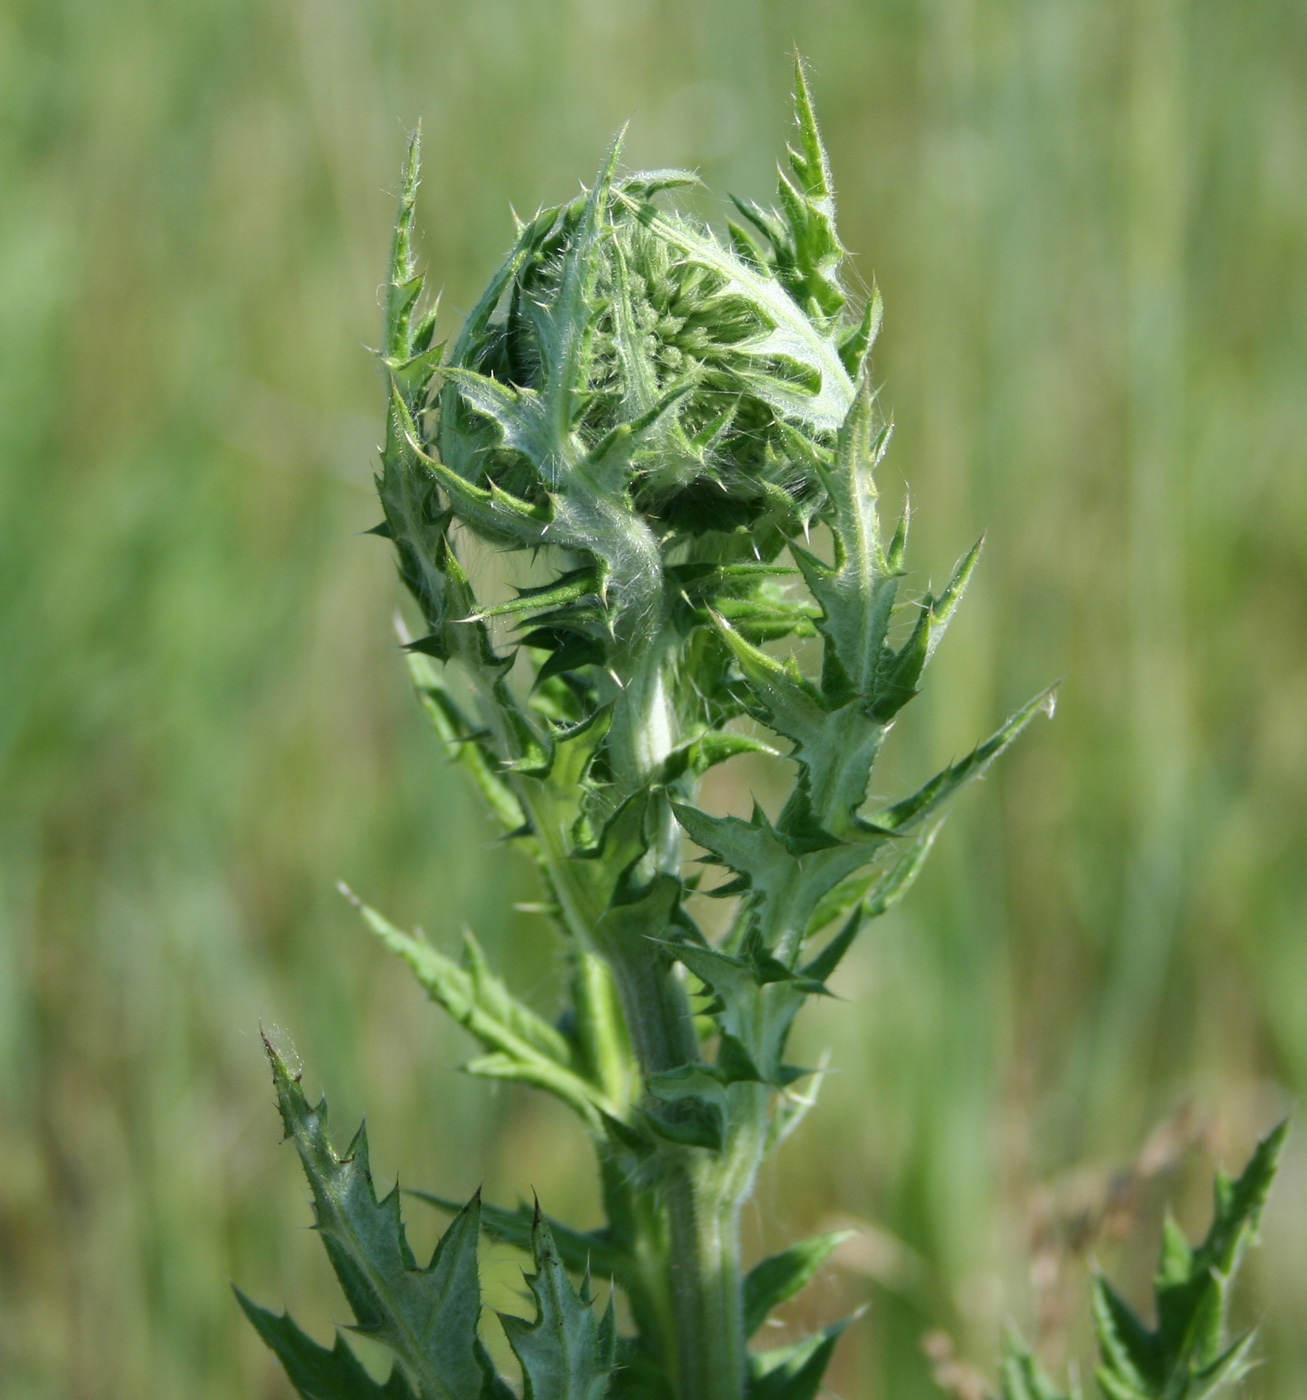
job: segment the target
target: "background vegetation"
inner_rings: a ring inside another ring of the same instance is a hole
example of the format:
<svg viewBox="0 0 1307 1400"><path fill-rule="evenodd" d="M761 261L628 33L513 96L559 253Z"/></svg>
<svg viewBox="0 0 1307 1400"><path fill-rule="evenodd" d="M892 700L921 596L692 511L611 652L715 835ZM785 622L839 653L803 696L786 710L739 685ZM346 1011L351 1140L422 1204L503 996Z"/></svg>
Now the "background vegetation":
<svg viewBox="0 0 1307 1400"><path fill-rule="evenodd" d="M1140 1283L1162 1196L1196 1229L1213 1151L1233 1163L1307 1083L1307 86L1307 12L1290 0L698 0L111 0L7 0L0 8L0 1018L0 1383L8 1400L277 1397L289 1392L224 1287L228 1277L322 1330L338 1305L310 1235L297 1167L279 1138L256 1026L289 1030L344 1126L368 1108L378 1171L450 1194L540 1192L556 1214L593 1212L583 1145L546 1104L469 1083L450 1069L467 1049L334 895L337 876L448 944L467 921L546 1008L558 956L537 916L507 908L534 895L425 734L387 630L398 595L385 545L354 536L376 520L369 478L381 421L376 302L406 126L426 122L425 255L452 313L466 306L512 233L508 210L569 194L628 115L631 163L698 164L713 187L765 198L787 124L788 45L810 54L850 245L887 294L878 371L900 426L884 489L919 502L915 555L939 575L989 525L988 554L930 688L901 722L897 759L915 772L951 756L1045 680L1065 675L1061 707L954 818L916 894L850 959L842 992L802 1033L840 1071L760 1192L754 1230L769 1245L833 1218L869 1225L802 1306L809 1317L867 1301L831 1373L837 1394L901 1400L931 1393L922 1332L945 1327L960 1359L989 1365L1003 1316L1016 1317L1056 1364L1084 1348L1062 1314L1082 1294L1086 1248ZM1307 1379L1307 1154L1288 1157L1245 1295L1272 1359L1250 1385L1264 1396L1299 1396ZM716 797L729 806L760 778L727 768ZM1132 1175L1108 1177L1165 1122Z"/></svg>

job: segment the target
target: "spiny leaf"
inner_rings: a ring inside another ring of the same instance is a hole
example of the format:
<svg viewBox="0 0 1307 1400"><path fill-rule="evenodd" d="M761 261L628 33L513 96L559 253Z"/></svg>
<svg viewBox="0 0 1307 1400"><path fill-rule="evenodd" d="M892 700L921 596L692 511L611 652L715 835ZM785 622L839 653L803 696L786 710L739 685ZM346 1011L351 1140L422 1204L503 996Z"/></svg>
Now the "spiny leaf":
<svg viewBox="0 0 1307 1400"><path fill-rule="evenodd" d="M443 356L443 347L430 344L438 307L422 308L423 276L417 272L412 243L420 165L420 129L411 135L403 176L400 203L393 237L385 305L385 336L382 357L397 388L409 405L420 403Z"/></svg>
<svg viewBox="0 0 1307 1400"><path fill-rule="evenodd" d="M1111 1400L1199 1400L1233 1384L1247 1371L1252 1333L1229 1343L1225 1337L1229 1286L1243 1250L1255 1235L1288 1131L1284 1122L1263 1139L1237 1181L1222 1172L1217 1174L1212 1225L1202 1243L1192 1248L1172 1220L1167 1222L1155 1290L1158 1325L1151 1329L1101 1275L1094 1280L1093 1308L1101 1355L1097 1378Z"/></svg>
<svg viewBox="0 0 1307 1400"><path fill-rule="evenodd" d="M518 833L526 826L526 817L519 800L501 773L502 765L490 746L488 733L473 726L449 693L436 669L425 655L410 650L407 660L411 680L426 713L449 758L468 771L505 833Z"/></svg>
<svg viewBox="0 0 1307 1400"><path fill-rule="evenodd" d="M944 769L914 794L870 816L867 823L875 828L901 833L907 832L938 812L965 783L983 774L989 766L1015 739L1038 712L1051 713L1055 687L1051 687L1036 696L1011 716L1003 726L964 758Z"/></svg>
<svg viewBox="0 0 1307 1400"><path fill-rule="evenodd" d="M692 386L689 381L682 381L672 386L644 411L628 421L617 424L591 449L580 465L580 470L591 475L600 486L611 492L621 491L629 474L628 468L637 451L646 445L654 429L664 423L675 424L670 410L689 393Z"/></svg>
<svg viewBox="0 0 1307 1400"><path fill-rule="evenodd" d="M712 767L744 753L754 753L776 756L777 751L766 743L747 735L731 732L708 732L674 749L664 762L659 778L663 784L672 783L687 773L697 779Z"/></svg>
<svg viewBox="0 0 1307 1400"><path fill-rule="evenodd" d="M1243 1249L1255 1239L1288 1133L1289 1125L1286 1119L1260 1142L1244 1170L1236 1180L1223 1171L1217 1171L1214 1192L1215 1199L1213 1219L1207 1235L1194 1252L1194 1269L1208 1267L1228 1276L1237 1266Z"/></svg>
<svg viewBox="0 0 1307 1400"><path fill-rule="evenodd" d="M748 999L761 985L756 970L744 959L731 956L713 948L699 946L688 939L666 945L684 965L715 994L722 1008L717 1017L722 1029L743 1044L748 1031L743 1012Z"/></svg>
<svg viewBox="0 0 1307 1400"><path fill-rule="evenodd" d="M264 1341L280 1360L289 1379L303 1400L414 1400L414 1395L398 1364L393 1364L385 1385L373 1380L338 1333L332 1350L321 1347L303 1332L287 1314L277 1315L256 1305L237 1288L236 1293L239 1304Z"/></svg>
<svg viewBox="0 0 1307 1400"><path fill-rule="evenodd" d="M411 455L410 475L420 467L439 484L456 508L459 517L493 539L505 539L527 547L542 545L549 540L552 510L514 496L493 482L487 489L467 479L441 459L431 455L421 445L419 434L406 405L395 389L391 411ZM444 373L474 409L496 422L508 445L524 450L548 440L539 421L541 409L528 390L517 392L470 371L451 367Z"/></svg>
<svg viewBox="0 0 1307 1400"><path fill-rule="evenodd" d="M1160 1394L1166 1378L1166 1362L1158 1339L1105 1278L1099 1276L1094 1281L1093 1306L1096 1335L1102 1355L1102 1369L1110 1374L1111 1385L1141 1396Z"/></svg>
<svg viewBox="0 0 1307 1400"><path fill-rule="evenodd" d="M789 878L796 862L784 840L775 830L760 809L755 810L753 820L748 822L736 817L713 817L688 804L674 803L673 810L678 821L691 839L711 853L715 862L734 871L740 878L730 886L709 892L715 894L735 893L748 889L767 892Z"/></svg>
<svg viewBox="0 0 1307 1400"><path fill-rule="evenodd" d="M602 1318L597 1317L587 1281L579 1295L571 1285L548 1226L537 1212L531 1235L536 1272L526 1278L536 1304L537 1316L532 1322L500 1313L501 1324L523 1371L523 1400L601 1400L615 1362L615 1325L612 1300Z"/></svg>
<svg viewBox="0 0 1307 1400"><path fill-rule="evenodd" d="M286 1134L295 1143L312 1191L316 1223L338 1279L355 1315L357 1328L391 1348L415 1384L421 1400L479 1400L485 1380L476 1331L481 1306L477 1260L479 1201L475 1196L448 1228L426 1268L417 1266L403 1228L397 1187L382 1201L377 1201L369 1168L366 1134L361 1127L344 1158L337 1156L328 1137L325 1100L311 1108L285 1060L264 1037Z"/></svg>
<svg viewBox="0 0 1307 1400"><path fill-rule="evenodd" d="M919 606L918 619L911 636L898 652L883 657L875 678L875 690L872 711L877 720L888 721L917 693L916 686L925 667L933 655L964 593L983 546L983 536L959 563L946 589L937 599L927 594Z"/></svg>
<svg viewBox="0 0 1307 1400"><path fill-rule="evenodd" d="M600 1277L617 1277L630 1267L630 1261L622 1250L609 1239L606 1231L579 1232L549 1216L542 1216L564 1266L571 1272L581 1274L590 1271ZM481 1223L483 1232L490 1237L528 1252L532 1251L533 1230L538 1208L524 1203L512 1210L482 1202L481 1207ZM456 1201L424 1191L409 1189L406 1194L452 1214L457 1214L461 1207Z"/></svg>
<svg viewBox="0 0 1307 1400"><path fill-rule="evenodd" d="M648 1076L646 1083L651 1097L642 1111L642 1120L655 1134L672 1142L720 1152L724 1146L727 1103L722 1083L709 1067L698 1064L686 1064L677 1068Z"/></svg>
<svg viewBox="0 0 1307 1400"><path fill-rule="evenodd" d="M505 447L522 453L534 464L550 487L557 487L562 468L556 453L557 440L547 414L548 406L538 391L528 387L514 387L462 366L448 366L445 371L446 379L453 383L468 406L495 424Z"/></svg>
<svg viewBox="0 0 1307 1400"><path fill-rule="evenodd" d="M752 939L743 957L730 955L687 939L665 945L715 995L710 1010L722 1035L726 1058L717 1066L693 1065L676 1073L696 1084L694 1076L705 1075L720 1084L749 1079L783 1088L805 1073L781 1062L786 1036L797 1010L807 996L824 994L824 986L793 971ZM711 1104L721 1100L715 1089L698 1095Z"/></svg>
<svg viewBox="0 0 1307 1400"><path fill-rule="evenodd" d="M809 921L808 933L813 935L860 904L856 918L838 934L805 970L805 974L823 982L831 975L864 922L881 916L896 905L911 888L922 869L945 819L940 816L926 827L897 857L889 867L855 877L838 886L820 901Z"/></svg>
<svg viewBox="0 0 1307 1400"><path fill-rule="evenodd" d="M469 1064L469 1071L487 1077L523 1080L551 1092L576 1111L598 1132L600 1108L608 1108L600 1092L570 1068L571 1050L561 1033L512 996L501 980L489 969L479 945L469 932L464 935L465 963L461 966L424 941L404 933L346 889L346 893L377 937L408 964L427 993L492 1053Z"/></svg>
<svg viewBox="0 0 1307 1400"><path fill-rule="evenodd" d="M847 371L854 382L859 382L868 372L868 357L880 330L883 318L883 302L878 288L873 281L871 292L864 306L860 320L840 338L839 353Z"/></svg>
<svg viewBox="0 0 1307 1400"><path fill-rule="evenodd" d="M796 181L792 183L782 172L778 192L789 225L790 239L784 253L778 248L778 271L798 303L816 319L833 317L844 307L845 297L837 274L845 252L836 233L834 195L827 156L817 124L803 62L796 53L794 106L799 132L799 150L789 149L790 166Z"/></svg>
<svg viewBox="0 0 1307 1400"><path fill-rule="evenodd" d="M715 615L718 630L729 647L756 697L765 722L777 732L794 741L799 751L805 754L818 750L825 731L825 714L820 691L802 675L794 661L780 662L746 640L720 616Z"/></svg>
<svg viewBox="0 0 1307 1400"><path fill-rule="evenodd" d="M561 210L555 206L541 210L519 230L516 242L499 266L466 319L451 351L450 360L453 365L466 365L473 342L484 333L509 284L558 223Z"/></svg>
<svg viewBox="0 0 1307 1400"><path fill-rule="evenodd" d="M533 301L526 309L536 328L547 413L557 441L565 441L579 416L575 402L576 391L586 378L581 369L589 349L591 320L588 307L601 264L596 251L604 232L604 220L624 134L620 131L614 138L586 199L575 231L566 249L557 296L548 306Z"/></svg>
<svg viewBox="0 0 1307 1400"><path fill-rule="evenodd" d="M493 607L482 609L476 617L483 619L504 615L518 616L543 610L599 594L603 586L599 571L593 565L566 571L550 584L519 590L517 597Z"/></svg>
<svg viewBox="0 0 1307 1400"><path fill-rule="evenodd" d="M823 614L817 625L825 638L830 656L824 669L828 674L836 661L852 695L870 697L897 588L900 567L882 550L874 473L888 443L888 429L877 424L871 380L865 374L840 428L834 467L824 476L834 510L831 525L836 551L833 565L826 565L807 550L793 547L794 555Z"/></svg>
<svg viewBox="0 0 1307 1400"><path fill-rule="evenodd" d="M795 1295L809 1282L836 1247L856 1233L848 1229L813 1236L759 1262L746 1275L743 1287L745 1333L750 1337L762 1324L771 1310Z"/></svg>

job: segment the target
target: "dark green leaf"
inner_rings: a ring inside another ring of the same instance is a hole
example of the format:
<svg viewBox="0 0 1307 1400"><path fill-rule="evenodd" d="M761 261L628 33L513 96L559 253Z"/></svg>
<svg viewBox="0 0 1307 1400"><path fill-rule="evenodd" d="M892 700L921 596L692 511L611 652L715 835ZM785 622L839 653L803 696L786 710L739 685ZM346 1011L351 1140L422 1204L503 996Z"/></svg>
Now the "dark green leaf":
<svg viewBox="0 0 1307 1400"><path fill-rule="evenodd" d="M573 1229L550 1217L542 1217L550 1231L559 1255L567 1269L574 1273L592 1272L600 1278L620 1276L630 1262L604 1231L583 1232ZM493 1238L528 1252L532 1251L532 1234L536 1211L524 1202L512 1210L483 1203L481 1207L482 1232ZM410 1189L407 1194L455 1215L461 1208L457 1202L431 1193Z"/></svg>
<svg viewBox="0 0 1307 1400"><path fill-rule="evenodd" d="M615 1362L616 1335L612 1299L603 1317L597 1316L587 1282L579 1295L573 1288L547 1225L537 1211L531 1238L536 1272L526 1277L538 1312L533 1322L501 1313L500 1321L523 1371L524 1400L601 1400Z"/></svg>
<svg viewBox="0 0 1307 1400"><path fill-rule="evenodd" d="M274 1047L265 1039L286 1136L295 1143L312 1191L316 1223L334 1269L355 1316L357 1328L389 1347L416 1384L421 1400L480 1400L485 1380L476 1333L481 1304L478 1273L479 1201L475 1196L448 1228L426 1267L419 1267L409 1247L401 1218L398 1188L378 1202L370 1175L366 1133L361 1127L343 1158L335 1154L328 1135L325 1099L315 1109L306 1102L297 1077Z"/></svg>
<svg viewBox="0 0 1307 1400"><path fill-rule="evenodd" d="M393 1365L385 1385L373 1380L338 1333L333 1348L329 1350L318 1345L297 1326L288 1314L276 1315L256 1305L237 1289L236 1295L241 1307L264 1341L280 1360L292 1384L304 1400L414 1400L414 1394L397 1363Z"/></svg>

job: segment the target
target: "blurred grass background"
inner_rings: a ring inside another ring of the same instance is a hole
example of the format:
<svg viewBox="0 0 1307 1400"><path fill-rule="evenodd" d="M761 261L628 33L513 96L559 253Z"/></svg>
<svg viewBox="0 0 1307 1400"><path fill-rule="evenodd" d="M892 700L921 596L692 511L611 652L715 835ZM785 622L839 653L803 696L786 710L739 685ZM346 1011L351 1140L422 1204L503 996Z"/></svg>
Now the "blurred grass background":
<svg viewBox="0 0 1307 1400"><path fill-rule="evenodd" d="M790 41L810 55L850 246L888 301L877 369L899 428L884 487L913 490L916 566L938 579L983 526L992 530L979 580L897 742L893 770L903 780L961 751L1033 688L1064 675L1060 709L954 817L916 894L856 952L834 1004L803 1025L804 1053L833 1052L822 1102L763 1182L750 1227L761 1249L835 1217L872 1227L794 1312L796 1322L867 1302L830 1379L844 1399L932 1394L920 1334L945 1328L963 1361L988 1366L1003 1318L1014 1317L1056 1363L1085 1352L1083 1329L1059 1321L1082 1294L1094 1198L1160 1122L1192 1103L1197 1144L1125 1200L1141 1217L1092 1249L1140 1290L1163 1196L1198 1230L1214 1154L1233 1162L1307 1084L1307 11L1290 0L712 0L183 0L7 0L0 8L0 1172L0 1386L8 1400L283 1397L287 1388L226 1292L229 1278L272 1306L287 1300L320 1336L341 1312L276 1124L256 1032L261 1019L293 1035L342 1132L368 1108L378 1174L446 1192L539 1193L557 1214L592 1212L584 1146L547 1106L454 1074L466 1047L358 928L335 879L445 942L467 921L546 1007L558 958L537 920L506 907L532 894L424 733L388 631L398 592L385 545L354 537L376 519L369 481L382 397L369 354L405 128L426 123L425 255L450 309L466 308L512 233L507 209L570 194L628 115L631 163L698 165L714 188L767 198L785 135ZM1270 1359L1249 1391L1298 1397L1307 1383L1307 1159L1299 1146L1289 1160L1243 1297Z"/></svg>

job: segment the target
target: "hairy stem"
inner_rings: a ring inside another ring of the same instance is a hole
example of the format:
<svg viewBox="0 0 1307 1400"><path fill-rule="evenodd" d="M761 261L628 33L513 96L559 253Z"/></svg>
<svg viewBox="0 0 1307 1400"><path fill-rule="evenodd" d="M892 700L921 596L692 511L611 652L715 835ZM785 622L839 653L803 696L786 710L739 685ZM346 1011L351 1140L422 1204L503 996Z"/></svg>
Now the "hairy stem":
<svg viewBox="0 0 1307 1400"><path fill-rule="evenodd" d="M738 1204L721 1200L713 1182L707 1182L697 1163L682 1162L670 1169L664 1187L670 1223L670 1280L676 1325L677 1367L681 1400L732 1400L742 1394L744 1379L744 1347L740 1277Z"/></svg>

